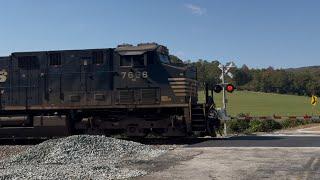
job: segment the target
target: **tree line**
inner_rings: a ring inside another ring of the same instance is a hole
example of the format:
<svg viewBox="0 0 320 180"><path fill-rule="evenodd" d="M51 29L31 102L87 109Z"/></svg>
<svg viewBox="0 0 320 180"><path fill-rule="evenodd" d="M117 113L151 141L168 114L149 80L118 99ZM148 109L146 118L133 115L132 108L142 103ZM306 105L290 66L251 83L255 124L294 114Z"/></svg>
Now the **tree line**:
<svg viewBox="0 0 320 180"><path fill-rule="evenodd" d="M249 67L245 65L241 67L236 68L231 71L235 77L233 79L227 78L227 82L233 83L238 90L245 90L262 92L271 93L290 94L299 95L320 95L320 68L312 68L290 69L275 69L271 67L258 69ZM198 61L194 62L189 61L183 62L175 56L171 55L171 60L175 63L183 63L197 68L197 78L200 83L200 88L203 89L206 82L210 86L221 83L220 77L221 73L220 69L218 68L219 62L217 61L208 61L200 59Z"/></svg>

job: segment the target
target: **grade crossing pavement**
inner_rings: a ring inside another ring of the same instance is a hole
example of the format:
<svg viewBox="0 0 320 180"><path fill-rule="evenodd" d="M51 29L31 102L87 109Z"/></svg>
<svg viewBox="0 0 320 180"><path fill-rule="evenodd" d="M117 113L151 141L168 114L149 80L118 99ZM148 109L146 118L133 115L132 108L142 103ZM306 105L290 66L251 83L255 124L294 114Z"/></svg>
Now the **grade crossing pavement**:
<svg viewBox="0 0 320 180"><path fill-rule="evenodd" d="M151 179L155 180L166 179L189 180L193 179L204 180L221 179L225 180L269 179L320 179L320 126L316 127L293 130L289 130L266 134L246 136L235 136L227 138L211 139L204 140L178 148L170 152L168 156L175 157L181 157L181 161L176 162L174 166L169 166L164 169L157 169L152 173L139 178L144 180ZM169 162L165 161L161 164L165 165Z"/></svg>
<svg viewBox="0 0 320 180"><path fill-rule="evenodd" d="M296 136L292 135L264 135L262 136L239 136L222 139L213 139L190 145L187 147L320 147L320 136L300 135Z"/></svg>
<svg viewBox="0 0 320 180"><path fill-rule="evenodd" d="M311 127L291 130L282 130L277 132L257 135L251 135L233 136L225 138L212 139L189 145L189 147L320 147L320 125Z"/></svg>

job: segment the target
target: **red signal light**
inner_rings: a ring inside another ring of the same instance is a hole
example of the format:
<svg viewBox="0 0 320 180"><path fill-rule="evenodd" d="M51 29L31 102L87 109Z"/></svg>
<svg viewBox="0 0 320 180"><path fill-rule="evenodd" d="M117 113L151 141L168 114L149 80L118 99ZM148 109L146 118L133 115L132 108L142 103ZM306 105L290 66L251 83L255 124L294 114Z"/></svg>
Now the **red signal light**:
<svg viewBox="0 0 320 180"><path fill-rule="evenodd" d="M235 87L231 84L227 84L226 87L227 92L232 93L234 91Z"/></svg>

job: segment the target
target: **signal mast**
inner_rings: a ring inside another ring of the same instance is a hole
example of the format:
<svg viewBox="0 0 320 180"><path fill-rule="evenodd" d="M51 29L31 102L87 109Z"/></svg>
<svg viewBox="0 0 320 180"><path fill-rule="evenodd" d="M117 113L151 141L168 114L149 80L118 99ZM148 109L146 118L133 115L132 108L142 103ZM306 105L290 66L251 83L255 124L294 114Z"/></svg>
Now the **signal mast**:
<svg viewBox="0 0 320 180"><path fill-rule="evenodd" d="M227 116L227 102L226 91L231 93L234 91L235 87L231 84L225 82L225 75L230 76L228 77L233 78L233 74L230 71L231 69L236 67L235 63L234 62L230 62L225 65L221 64L218 65L218 66L221 71L221 75L220 78L222 82L221 84L218 84L213 87L214 91L217 93L221 92L221 90L223 94L221 95L223 96L222 101L221 117L224 122L224 135L227 136L227 130L226 121L230 119L231 118Z"/></svg>

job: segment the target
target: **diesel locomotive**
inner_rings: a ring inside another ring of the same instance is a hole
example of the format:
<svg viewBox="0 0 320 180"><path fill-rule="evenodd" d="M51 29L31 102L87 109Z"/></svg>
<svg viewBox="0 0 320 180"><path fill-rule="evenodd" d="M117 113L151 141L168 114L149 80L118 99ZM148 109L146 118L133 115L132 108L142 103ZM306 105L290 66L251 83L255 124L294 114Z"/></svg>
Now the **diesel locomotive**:
<svg viewBox="0 0 320 180"><path fill-rule="evenodd" d="M115 48L76 50L42 51L36 52L17 52L5 57L0 57L0 138L25 137L48 137L65 136L73 134L125 134L129 136L145 136L152 132L166 137L171 136L188 136L195 132L203 134L214 135L215 131L219 126L220 122L212 98L208 96L208 89L206 93L206 103L198 104L198 93L197 70L191 66L175 64L170 61L168 49L164 46L153 43L146 43L133 46L126 43Z"/></svg>

